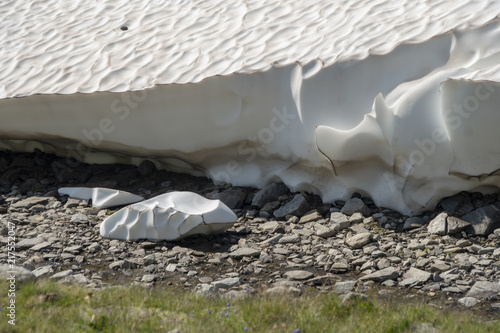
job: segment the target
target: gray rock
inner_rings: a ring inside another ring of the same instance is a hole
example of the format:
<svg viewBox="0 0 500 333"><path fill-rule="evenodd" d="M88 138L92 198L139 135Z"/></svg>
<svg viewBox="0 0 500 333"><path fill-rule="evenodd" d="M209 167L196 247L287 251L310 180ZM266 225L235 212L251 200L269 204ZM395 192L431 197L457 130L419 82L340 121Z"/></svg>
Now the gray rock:
<svg viewBox="0 0 500 333"><path fill-rule="evenodd" d="M309 204L302 194L296 194L292 200L277 210L273 213L276 218L282 218L289 215L301 216L307 212L310 208Z"/></svg>
<svg viewBox="0 0 500 333"><path fill-rule="evenodd" d="M357 283L357 281L340 281L342 282L337 282L334 287L334 292L343 294L346 293L353 291Z"/></svg>
<svg viewBox="0 0 500 333"><path fill-rule="evenodd" d="M357 198L352 198L345 203L341 210L342 213L350 216L354 214L355 213L360 213L364 216L368 216L370 215L370 211L366 205L361 199Z"/></svg>
<svg viewBox="0 0 500 333"><path fill-rule="evenodd" d="M17 282L21 282L35 278L35 275L30 271L22 267L16 266L12 266L12 267L8 264L0 264L0 279L3 280L7 280L14 276L15 276L15 281Z"/></svg>
<svg viewBox="0 0 500 333"><path fill-rule="evenodd" d="M461 215L471 212L474 208L471 202L469 195L466 193L459 193L459 194L443 199L440 205L441 205L442 209L450 215L457 213Z"/></svg>
<svg viewBox="0 0 500 333"><path fill-rule="evenodd" d="M76 283L82 284L86 284L90 282L89 281L88 278L83 275L84 274L79 273L72 276L72 280Z"/></svg>
<svg viewBox="0 0 500 333"><path fill-rule="evenodd" d="M278 243L282 244L291 243L296 243L300 242L300 236L298 235L292 235L288 236L285 236L279 239Z"/></svg>
<svg viewBox="0 0 500 333"><path fill-rule="evenodd" d="M413 278L414 278L418 280L419 282L424 283L428 281L431 277L432 274L416 268L412 267L402 276L406 279Z"/></svg>
<svg viewBox="0 0 500 333"><path fill-rule="evenodd" d="M314 210L307 213L303 216L300 218L299 223L303 224L311 222L315 222L320 220L324 218L322 217L317 210Z"/></svg>
<svg viewBox="0 0 500 333"><path fill-rule="evenodd" d="M462 217L463 220L470 223L472 225L466 229L466 232L470 234L477 235L486 236L493 232L496 229L500 227L500 211L494 206L490 205L485 207L480 208Z"/></svg>
<svg viewBox="0 0 500 333"><path fill-rule="evenodd" d="M125 269L134 269L142 265L136 260L134 259L124 259L123 261L122 268Z"/></svg>
<svg viewBox="0 0 500 333"><path fill-rule="evenodd" d="M42 238L25 238L27 239L23 239L16 244L15 246L16 250L23 250L31 248L36 245L44 242L44 239Z"/></svg>
<svg viewBox="0 0 500 333"><path fill-rule="evenodd" d="M471 289L467 292L466 297L471 297L483 300L484 299L489 299L494 298L495 300L499 296L500 290L500 283L494 283L486 281L478 281L473 285Z"/></svg>
<svg viewBox="0 0 500 333"><path fill-rule="evenodd" d="M231 209L239 209L244 203L247 196L247 192L240 188L234 187L224 191L216 194L212 196L213 199L217 199L225 204Z"/></svg>
<svg viewBox="0 0 500 333"><path fill-rule="evenodd" d="M348 216L340 212L332 212L330 216L330 222L333 223L338 224L349 223L350 225L350 221Z"/></svg>
<svg viewBox="0 0 500 333"><path fill-rule="evenodd" d="M401 275L398 269L394 267L389 267L384 269L364 276L359 279L359 280L364 281L369 280L377 282L382 282L386 280L392 280L397 278Z"/></svg>
<svg viewBox="0 0 500 333"><path fill-rule="evenodd" d="M73 274L73 270L69 269L71 270L67 270L59 272L51 276L50 279L56 279L56 280L65 278Z"/></svg>
<svg viewBox="0 0 500 333"><path fill-rule="evenodd" d="M446 212L442 212L432 220L429 224L427 228L427 231L431 234L441 235L445 235L446 233L447 227L447 223L446 221L448 216Z"/></svg>
<svg viewBox="0 0 500 333"><path fill-rule="evenodd" d="M447 234L452 234L457 233L470 226L470 223L455 217L449 216L447 219Z"/></svg>
<svg viewBox="0 0 500 333"><path fill-rule="evenodd" d="M204 283L197 286L197 290L196 293L199 294L205 295L207 294L211 294L215 292L215 290L214 286L209 284Z"/></svg>
<svg viewBox="0 0 500 333"><path fill-rule="evenodd" d="M370 243L372 238L372 234L370 233L362 233L353 236L346 240L346 242L351 248L356 249L362 248L364 246Z"/></svg>
<svg viewBox="0 0 500 333"><path fill-rule="evenodd" d="M404 225L403 228L405 230L409 230L419 228L423 226L426 222L422 218L416 217L411 217L406 220Z"/></svg>
<svg viewBox="0 0 500 333"><path fill-rule="evenodd" d="M238 248L238 249L230 253L229 254L229 255L231 258L240 259L244 257L259 257L261 252L260 249L248 248Z"/></svg>
<svg viewBox="0 0 500 333"><path fill-rule="evenodd" d="M47 241L45 242L44 242L37 244L30 248L30 250L35 251L39 251L45 249L50 248L52 244L52 242Z"/></svg>
<svg viewBox="0 0 500 333"><path fill-rule="evenodd" d="M323 228L318 228L316 231L316 235L320 237L327 238L331 237L339 232L334 228L329 228L321 227Z"/></svg>
<svg viewBox="0 0 500 333"><path fill-rule="evenodd" d="M350 216L349 220L351 223L352 224L363 222L364 218L362 214L360 213L354 213L354 214Z"/></svg>
<svg viewBox="0 0 500 333"><path fill-rule="evenodd" d="M53 270L51 266L41 266L43 267L39 267L32 271L33 275L37 278L42 278L47 276L53 273Z"/></svg>
<svg viewBox="0 0 500 333"><path fill-rule="evenodd" d="M465 307L473 307L479 303L480 303L480 300L476 298L472 297L463 297L458 300L458 303L464 306Z"/></svg>
<svg viewBox="0 0 500 333"><path fill-rule="evenodd" d="M254 196L252 200L252 205L261 208L268 202L277 200L281 196L285 194L289 191L286 185L282 183L274 183L269 185L257 192Z"/></svg>
<svg viewBox="0 0 500 333"><path fill-rule="evenodd" d="M335 231L340 231L349 227L350 227L351 223L350 219L344 214L339 212L335 212L331 213L330 218L331 225Z"/></svg>
<svg viewBox="0 0 500 333"><path fill-rule="evenodd" d="M291 280L306 280L310 279L315 276L314 275L313 273L303 270L292 270L294 271L289 271L285 273L285 277Z"/></svg>
<svg viewBox="0 0 500 333"><path fill-rule="evenodd" d="M151 283L155 281L157 279L157 275L153 274L148 274L144 275L141 279L141 282L147 283Z"/></svg>
<svg viewBox="0 0 500 333"><path fill-rule="evenodd" d="M234 278L228 278L218 281L216 281L212 283L215 289L215 290L222 289L229 289L233 287L235 287L241 284L240 278L236 277L232 277Z"/></svg>
<svg viewBox="0 0 500 333"><path fill-rule="evenodd" d="M48 202L49 198L45 197L30 197L23 200L21 200L11 205L11 208L18 209L28 209L35 205L46 205Z"/></svg>
<svg viewBox="0 0 500 333"><path fill-rule="evenodd" d="M71 219L69 220L73 223L85 223L88 221L88 217L85 214L79 213L72 215Z"/></svg>
<svg viewBox="0 0 500 333"><path fill-rule="evenodd" d="M399 283L399 286L408 287L412 287L421 284L421 282L416 278L412 277L410 278L406 278ZM391 281L393 280L389 280L387 281Z"/></svg>
<svg viewBox="0 0 500 333"><path fill-rule="evenodd" d="M304 281L304 284L309 285L327 285L331 283L333 281L335 281L339 279L337 276L331 274L327 274L327 275L315 277L310 279L306 281Z"/></svg>
<svg viewBox="0 0 500 333"><path fill-rule="evenodd" d="M74 245L67 248L64 248L63 251L64 252L75 254L79 254L81 251L83 247L80 245Z"/></svg>

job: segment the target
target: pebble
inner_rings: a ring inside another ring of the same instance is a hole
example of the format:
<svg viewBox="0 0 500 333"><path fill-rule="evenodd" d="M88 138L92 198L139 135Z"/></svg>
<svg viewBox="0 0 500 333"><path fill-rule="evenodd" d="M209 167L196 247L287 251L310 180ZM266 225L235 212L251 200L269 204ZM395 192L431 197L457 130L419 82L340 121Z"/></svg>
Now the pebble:
<svg viewBox="0 0 500 333"><path fill-rule="evenodd" d="M315 275L312 273L307 271L301 270L292 270L294 271L289 271L285 273L285 277L286 277L291 280L307 280L313 277Z"/></svg>

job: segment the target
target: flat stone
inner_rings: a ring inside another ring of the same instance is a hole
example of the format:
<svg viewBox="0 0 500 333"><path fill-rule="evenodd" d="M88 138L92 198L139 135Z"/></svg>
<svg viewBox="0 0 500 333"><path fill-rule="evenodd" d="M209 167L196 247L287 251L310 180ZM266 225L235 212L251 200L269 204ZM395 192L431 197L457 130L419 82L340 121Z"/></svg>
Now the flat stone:
<svg viewBox="0 0 500 333"><path fill-rule="evenodd" d="M302 194L296 194L292 200L277 210L273 213L276 218L282 218L288 215L301 216L307 212L310 208L309 204L305 198Z"/></svg>
<svg viewBox="0 0 500 333"><path fill-rule="evenodd" d="M300 242L300 236L298 235L292 235L288 236L285 236L279 239L278 243L282 244L291 243L296 243Z"/></svg>
<svg viewBox="0 0 500 333"><path fill-rule="evenodd" d="M17 202L11 205L11 208L18 209L28 209L33 206L36 205L46 205L50 199L46 197L30 197L25 199L24 199Z"/></svg>
<svg viewBox="0 0 500 333"><path fill-rule="evenodd" d="M471 288L467 293L465 297L472 297L483 300L485 299L496 298L499 296L500 290L500 284L486 281L477 281Z"/></svg>
<svg viewBox="0 0 500 333"><path fill-rule="evenodd" d="M292 270L294 271L289 271L285 273L285 277L291 280L307 280L313 277L314 275L313 273L303 270Z"/></svg>
<svg viewBox="0 0 500 333"><path fill-rule="evenodd" d="M79 213L72 215L70 221L73 223L87 223L88 219L88 218L85 214Z"/></svg>
<svg viewBox="0 0 500 333"><path fill-rule="evenodd" d="M44 242L37 244L30 248L30 250L35 251L37 251L45 249L50 248L52 244L52 242L47 241L45 242Z"/></svg>
<svg viewBox="0 0 500 333"><path fill-rule="evenodd" d="M500 211L494 206L490 205L490 206L483 207L473 211L470 213L463 216L461 220L468 222L472 225L466 229L467 233L475 235L486 236L493 232L496 229L500 227Z"/></svg>
<svg viewBox="0 0 500 333"><path fill-rule="evenodd" d="M336 293L340 293L342 294L347 293L353 291L356 286L357 282L358 281L340 281L335 284L334 289L333 291Z"/></svg>
<svg viewBox="0 0 500 333"><path fill-rule="evenodd" d="M47 276L53 273L53 268L50 266L41 266L43 267L39 267L32 271L33 275L37 278L42 278Z"/></svg>
<svg viewBox="0 0 500 333"><path fill-rule="evenodd" d="M440 260L436 260L430 266L432 271L439 271L444 272L449 270L450 268L450 266L444 262Z"/></svg>
<svg viewBox="0 0 500 333"><path fill-rule="evenodd" d="M446 212L442 212L433 219L429 224L427 228L427 231L431 234L442 235L446 235L446 223L448 215Z"/></svg>
<svg viewBox="0 0 500 333"><path fill-rule="evenodd" d="M300 218L299 223L302 224L311 222L315 222L320 220L324 218L319 213L317 210L314 210L306 214Z"/></svg>
<svg viewBox="0 0 500 333"><path fill-rule="evenodd" d="M331 237L337 234L338 232L339 231L334 228L330 228L322 227L317 229L315 234L320 237L327 238Z"/></svg>
<svg viewBox="0 0 500 333"><path fill-rule="evenodd" d="M352 224L359 223L364 221L364 216L360 213L355 213L350 216L349 220L351 223Z"/></svg>
<svg viewBox="0 0 500 333"><path fill-rule="evenodd" d="M357 198L352 198L345 203L341 210L342 213L350 216L354 214L355 213L360 213L364 216L368 216L370 215L370 211L366 205L361 199Z"/></svg>
<svg viewBox="0 0 500 333"><path fill-rule="evenodd" d="M282 183L272 183L257 192L254 196L252 200L252 206L255 206L261 208L268 202L275 201L281 196L288 193L289 191L288 187Z"/></svg>
<svg viewBox="0 0 500 333"><path fill-rule="evenodd" d="M419 282L424 283L428 281L431 277L432 274L417 268L412 267L402 276L406 279L410 278L414 278L418 280Z"/></svg>
<svg viewBox="0 0 500 333"><path fill-rule="evenodd" d="M463 297L458 300L458 303L464 306L465 307L473 307L479 303L480 303L480 300L476 298L472 297Z"/></svg>
<svg viewBox="0 0 500 333"><path fill-rule="evenodd" d="M141 279L141 282L147 283L151 283L155 281L157 279L157 275L153 274L148 274L144 275Z"/></svg>
<svg viewBox="0 0 500 333"><path fill-rule="evenodd" d="M370 233L362 233L353 236L346 240L346 242L351 248L356 249L362 248L364 246L370 243L372 238L372 234Z"/></svg>
<svg viewBox="0 0 500 333"><path fill-rule="evenodd" d="M349 217L342 213L338 212L332 212L330 216L330 225L334 230L339 231L340 231L347 228L351 226L351 222L349 218Z"/></svg>
<svg viewBox="0 0 500 333"><path fill-rule="evenodd" d="M410 278L406 278L399 283L399 286L407 287L411 287L417 285L419 285L421 282L416 278L412 277ZM389 280L387 281L391 281L393 280Z"/></svg>
<svg viewBox="0 0 500 333"><path fill-rule="evenodd" d="M73 274L72 279L73 281L80 284L85 284L89 283L89 282L88 278L83 275L84 274L79 273L74 275Z"/></svg>
<svg viewBox="0 0 500 333"><path fill-rule="evenodd" d="M229 255L231 258L240 259L244 257L259 257L261 252L260 249L248 248L238 248L238 249L230 253L229 254Z"/></svg>
<svg viewBox="0 0 500 333"><path fill-rule="evenodd" d="M42 238L25 238L18 242L15 246L16 250L25 250L31 248L36 245L39 244L43 243L45 240Z"/></svg>
<svg viewBox="0 0 500 333"><path fill-rule="evenodd" d="M51 276L50 279L62 279L69 276L73 274L73 270L69 269L71 270L67 270L59 272Z"/></svg>
<svg viewBox="0 0 500 333"><path fill-rule="evenodd" d="M67 248L63 249L63 252L72 253L72 254L76 254L80 253L83 247L80 245L74 245Z"/></svg>
<svg viewBox="0 0 500 333"><path fill-rule="evenodd" d="M141 267L141 263L134 259L124 259L123 262L122 268L125 269L134 269L139 267L140 265Z"/></svg>
<svg viewBox="0 0 500 333"><path fill-rule="evenodd" d="M229 289L233 287L235 287L241 284L241 282L240 278L236 277L232 277L234 278L228 278L218 281L216 281L212 283L215 289L215 290L222 289Z"/></svg>
<svg viewBox="0 0 500 333"><path fill-rule="evenodd" d="M306 281L304 281L304 284L309 285L327 285L331 283L333 281L335 281L339 279L337 276L329 274L326 275L317 277L315 277L310 279Z"/></svg>
<svg viewBox="0 0 500 333"><path fill-rule="evenodd" d="M389 267L379 271L366 275L360 278L359 280L364 281L369 280L377 282L382 282L386 280L392 280L397 278L401 275L398 269L394 267Z"/></svg>
<svg viewBox="0 0 500 333"><path fill-rule="evenodd" d="M406 230L416 229L421 227L425 225L427 223L422 218L416 217L411 217L407 219L404 224L403 229Z"/></svg>

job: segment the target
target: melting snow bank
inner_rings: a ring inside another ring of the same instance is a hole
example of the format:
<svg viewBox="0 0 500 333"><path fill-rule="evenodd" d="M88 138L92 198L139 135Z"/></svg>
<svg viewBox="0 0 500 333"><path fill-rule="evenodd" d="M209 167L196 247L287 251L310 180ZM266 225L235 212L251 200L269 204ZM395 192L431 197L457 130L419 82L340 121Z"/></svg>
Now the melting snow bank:
<svg viewBox="0 0 500 333"><path fill-rule="evenodd" d="M180 69L176 80L158 80L138 90L137 82L144 79L139 70L129 85L126 73L109 75L93 88L74 85L82 76L65 77L70 88L52 91L34 84L30 95L18 98L13 97L27 95L16 80L1 87L6 98L0 100L0 149L29 152L36 149L66 157L70 166L74 159L90 163L131 163L137 165L146 159L154 160L157 167L198 175L206 175L216 181L241 186L262 187L271 182L282 181L293 191L309 191L321 195L324 201L348 199L355 191L372 197L376 204L410 214L433 208L442 198L463 191L491 191L499 189L500 150L498 125L500 121L500 48L499 1L482 1L459 9L475 18L455 16L455 9L449 8L451 19L437 18L433 21L398 27L400 42L395 43L392 29L386 40L345 33L354 43L365 45L366 52L358 54L337 35L338 48L330 48L330 55L310 49L306 56L298 50L290 51L283 44L272 53L269 49L258 67L241 64L232 71L218 71L214 59L211 76L187 80ZM36 66L20 72L21 60L12 72L36 77ZM284 60L272 66L270 60L279 51ZM290 52L296 55L299 63L292 62ZM388 23L371 26L382 30ZM120 66L127 68L133 65L122 61ZM9 68L9 62L3 62L3 68ZM17 96L14 88L24 91ZM246 58L241 52L237 59ZM377 37L385 35L379 30Z"/></svg>

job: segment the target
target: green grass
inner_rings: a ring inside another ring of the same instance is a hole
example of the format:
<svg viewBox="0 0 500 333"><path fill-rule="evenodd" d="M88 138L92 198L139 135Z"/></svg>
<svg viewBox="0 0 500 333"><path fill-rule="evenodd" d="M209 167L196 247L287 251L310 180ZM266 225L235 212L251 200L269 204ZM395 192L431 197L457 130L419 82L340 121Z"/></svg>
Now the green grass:
<svg viewBox="0 0 500 333"><path fill-rule="evenodd" d="M411 303L387 304L380 299L353 301L343 305L335 295L311 292L301 296L284 295L280 296L253 295L244 299L228 300L166 289L114 288L103 291L90 291L82 287L62 285L47 281L19 284L16 296L16 326L9 325L6 306L8 300L4 291L0 295L0 332L166 332L177 329L183 332L246 332L273 332L319 332L412 332L416 324L429 323L439 332L500 332L500 322L487 322L469 312L445 312L434 307ZM3 281L0 287L7 291L7 284Z"/></svg>

